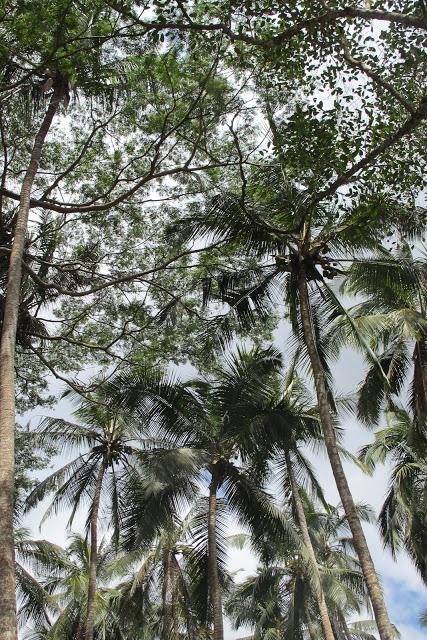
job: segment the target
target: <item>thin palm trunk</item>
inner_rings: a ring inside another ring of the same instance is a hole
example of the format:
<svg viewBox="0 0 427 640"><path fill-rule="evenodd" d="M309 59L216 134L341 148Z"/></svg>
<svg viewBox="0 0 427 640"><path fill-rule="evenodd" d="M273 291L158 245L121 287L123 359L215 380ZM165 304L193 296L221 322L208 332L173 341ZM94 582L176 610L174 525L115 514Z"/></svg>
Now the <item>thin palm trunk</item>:
<svg viewBox="0 0 427 640"><path fill-rule="evenodd" d="M171 579L171 601L170 605L171 611L171 637L175 640L179 637L178 605L178 593L177 589L178 573L177 561L173 552L171 552L171 563L170 567Z"/></svg>
<svg viewBox="0 0 427 640"><path fill-rule="evenodd" d="M213 624L214 628L213 635L213 640L224 640L222 604L221 591L219 580L217 551L216 530L217 498L218 481L213 474L209 489L208 526L208 582L213 612Z"/></svg>
<svg viewBox="0 0 427 640"><path fill-rule="evenodd" d="M424 427L427 415L427 338L423 336L416 343L413 356L415 370L414 375L415 397L415 414L417 418L420 429Z"/></svg>
<svg viewBox="0 0 427 640"><path fill-rule="evenodd" d="M309 610L307 605L304 606L304 607L307 624L307 629L309 634L310 640L317 640L317 637L316 630L311 620L311 618Z"/></svg>
<svg viewBox="0 0 427 640"><path fill-rule="evenodd" d="M314 379L320 418L324 440L336 484L352 534L354 544L368 590L381 640L393 640L393 633L382 591L359 518L338 451L335 432L331 417L331 409L328 396L326 376L317 347L311 312L307 282L304 264L301 261L298 277L299 303L304 340L309 356Z"/></svg>
<svg viewBox="0 0 427 640"><path fill-rule="evenodd" d="M177 574L176 559L172 550L168 550L165 554L163 565L164 575L162 594L162 604L163 610L162 615L163 619L162 630L162 640L171 640L177 636L178 627L177 618L177 594L176 590L178 574Z"/></svg>
<svg viewBox="0 0 427 640"><path fill-rule="evenodd" d="M325 640L335 640L333 631L329 616L322 585L316 557L310 536L303 505L301 499L298 486L296 482L289 453L285 451L285 460L292 493L292 498L297 516L298 523L301 533L304 545L306 549L312 568L315 574L316 590L316 596Z"/></svg>
<svg viewBox="0 0 427 640"><path fill-rule="evenodd" d="M58 78L47 110L36 136L28 167L22 185L8 272L7 290L4 311L0 351L0 447L1 451L0 462L0 583L2 587L2 596L0 602L0 640L16 640L16 610L15 589L16 583L14 549L13 518L15 458L14 445L15 415L15 352L22 272L22 261L24 253L29 213L31 192L45 140L64 93L65 85L62 78Z"/></svg>
<svg viewBox="0 0 427 640"><path fill-rule="evenodd" d="M348 627L346 620L344 616L342 616L341 621L342 626L344 631L345 636L345 640L353 640L353 637L349 628Z"/></svg>
<svg viewBox="0 0 427 640"><path fill-rule="evenodd" d="M92 511L90 521L90 559L89 572L87 608L84 640L93 640L94 628L95 598L96 598L97 576L98 546L98 520L100 500L105 469L104 463L102 463L98 474L92 506Z"/></svg>
<svg viewBox="0 0 427 640"><path fill-rule="evenodd" d="M170 607L168 601L169 588L170 576L170 571L169 567L170 563L170 551L168 550L165 554L163 562L163 573L164 573L162 589L162 640L168 640L170 633Z"/></svg>

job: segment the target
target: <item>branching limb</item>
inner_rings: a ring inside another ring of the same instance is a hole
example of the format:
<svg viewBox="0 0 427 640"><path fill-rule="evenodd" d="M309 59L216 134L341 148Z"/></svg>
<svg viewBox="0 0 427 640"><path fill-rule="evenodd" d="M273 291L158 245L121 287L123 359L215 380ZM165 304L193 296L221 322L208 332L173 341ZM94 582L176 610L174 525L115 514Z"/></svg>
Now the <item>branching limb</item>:
<svg viewBox="0 0 427 640"><path fill-rule="evenodd" d="M349 52L348 48L344 43L344 58L351 66L360 70L372 80L376 84L381 87L395 98L413 117L417 112L412 103L408 100L387 81L385 80L375 71L362 62L354 58Z"/></svg>

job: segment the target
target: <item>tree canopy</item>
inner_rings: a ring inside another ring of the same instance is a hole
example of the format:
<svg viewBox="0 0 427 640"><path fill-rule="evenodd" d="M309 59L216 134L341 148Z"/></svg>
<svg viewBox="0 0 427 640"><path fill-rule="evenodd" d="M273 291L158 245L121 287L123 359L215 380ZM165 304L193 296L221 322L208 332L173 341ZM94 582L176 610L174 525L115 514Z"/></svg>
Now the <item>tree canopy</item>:
<svg viewBox="0 0 427 640"><path fill-rule="evenodd" d="M405 548L425 583L426 485L427 343L425 240L426 221L427 7L424 0L355 1L199 0L45 0L0 1L0 583L0 640L19 637L120 640L224 638L224 612L236 626L247 624L252 638L367 639L393 640L397 630L367 540L368 509L355 500L345 460L372 474L381 462L387 464L391 483L378 517L379 533L394 558ZM66 550L21 529L26 513L51 493L50 515L64 506L72 515L87 509L85 532L73 532ZM227 550L246 540L259 565L255 575L240 580L227 570ZM323 487L321 448L326 453L342 506L332 507ZM377 430L361 450L347 451L351 421ZM348 371L358 366L359 385L343 398L335 371L344 361ZM79 407L71 419L58 396L58 385ZM36 412L40 424L22 428L29 411Z"/></svg>

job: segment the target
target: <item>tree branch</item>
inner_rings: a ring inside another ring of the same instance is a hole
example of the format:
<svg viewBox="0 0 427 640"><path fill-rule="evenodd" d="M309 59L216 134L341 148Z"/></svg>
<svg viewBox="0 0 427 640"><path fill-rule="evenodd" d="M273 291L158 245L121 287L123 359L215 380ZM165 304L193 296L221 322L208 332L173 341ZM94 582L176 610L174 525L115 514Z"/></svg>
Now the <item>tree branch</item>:
<svg viewBox="0 0 427 640"><path fill-rule="evenodd" d="M346 45L344 45L344 58L350 65L360 70L372 80L376 84L380 86L393 96L411 115L416 115L416 110L412 103L408 100L389 83L380 76L377 72L370 68L362 62L352 57Z"/></svg>
<svg viewBox="0 0 427 640"><path fill-rule="evenodd" d="M327 197L334 194L340 187L348 183L355 174L369 165L380 155L386 151L394 144L417 128L423 120L427 119L427 96L424 96L420 102L415 112L396 132L391 135L360 160L335 179L336 180L327 187L312 198L309 203L309 208L317 204L322 200Z"/></svg>
<svg viewBox="0 0 427 640"><path fill-rule="evenodd" d="M174 262L186 256L195 254L215 248L225 242L223 239L214 244L196 249L191 249L184 251L165 261L160 265L147 270L137 272L114 278L92 288L84 291L75 291L66 289L55 283L45 281L39 277L37 273L27 264L23 262L23 267L38 286L44 289L51 289L57 291L58 293L72 297L84 297L98 292L106 288L119 284L139 279L151 274L161 271Z"/></svg>
<svg viewBox="0 0 427 640"><path fill-rule="evenodd" d="M182 173L192 173L204 171L215 168L234 166L237 162L226 161L191 167L183 166L148 174L139 180L132 188L106 203L90 205L72 203L65 205L55 201L47 201L31 198L30 203L30 208L39 208L52 211L63 214L100 212L105 211L121 203L135 193L150 181L169 176L176 175ZM13 200L19 201L19 194L16 193L6 188L0 188L0 194Z"/></svg>

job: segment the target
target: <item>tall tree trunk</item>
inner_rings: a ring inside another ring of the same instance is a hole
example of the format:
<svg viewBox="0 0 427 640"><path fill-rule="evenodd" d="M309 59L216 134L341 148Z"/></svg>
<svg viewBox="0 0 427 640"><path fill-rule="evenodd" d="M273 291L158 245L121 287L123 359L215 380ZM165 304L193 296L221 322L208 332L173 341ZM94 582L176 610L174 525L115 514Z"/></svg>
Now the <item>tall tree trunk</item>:
<svg viewBox="0 0 427 640"><path fill-rule="evenodd" d="M15 589L16 585L13 524L15 456L14 447L15 413L15 349L21 285L22 265L28 221L31 191L38 168L44 142L65 91L65 82L58 78L47 110L36 136L29 163L22 185L8 272L7 288L1 336L0 357L0 541L0 582L2 592L0 602L0 640L16 640L16 610Z"/></svg>
<svg viewBox="0 0 427 640"><path fill-rule="evenodd" d="M311 620L310 612L308 608L307 604L305 604L304 609L307 622L307 629L309 634L310 640L317 640L318 638L316 631L316 629L313 624Z"/></svg>
<svg viewBox="0 0 427 640"><path fill-rule="evenodd" d="M422 430L426 428L427 412L427 337L422 335L421 339L416 342L413 355L414 368L413 385L414 393L415 415L417 419L419 429Z"/></svg>
<svg viewBox="0 0 427 640"><path fill-rule="evenodd" d="M84 640L93 640L94 626L95 600L96 596L97 580L98 543L98 520L100 500L103 480L105 469L104 462L102 461L96 482L95 491L92 506L92 511L90 521L90 559L87 604L87 609Z"/></svg>
<svg viewBox="0 0 427 640"><path fill-rule="evenodd" d="M320 418L325 444L338 491L340 496L353 537L355 547L370 597L378 630L381 640L393 640L393 633L382 591L359 518L338 451L335 432L331 417L331 408L328 394L326 376L318 350L312 318L304 263L301 261L299 266L298 283L300 311L304 340L309 356L314 379Z"/></svg>
<svg viewBox="0 0 427 640"><path fill-rule="evenodd" d="M213 612L213 621L214 627L213 640L224 640L223 620L221 590L219 580L217 550L216 531L217 499L217 494L218 482L214 471L212 477L209 489L208 526L208 583Z"/></svg>
<svg viewBox="0 0 427 640"><path fill-rule="evenodd" d="M162 640L172 640L177 637L178 629L178 625L176 617L177 613L177 592L176 588L178 575L174 551L169 549L165 553L163 562L164 578L162 592L162 615L163 619L162 630Z"/></svg>
<svg viewBox="0 0 427 640"><path fill-rule="evenodd" d="M289 454L286 450L285 455L286 466L292 493L292 498L296 512L298 523L301 533L304 545L307 551L310 562L315 573L316 589L316 596L325 640L335 640L333 631L329 616L322 585L316 557L310 536L303 505L301 499L298 486L296 482Z"/></svg>
<svg viewBox="0 0 427 640"><path fill-rule="evenodd" d="M171 577L171 600L170 604L171 612L171 634L170 638L174 640L178 640L179 636L178 604L178 595L177 586L179 570L174 552L171 552L171 563L170 567Z"/></svg>

